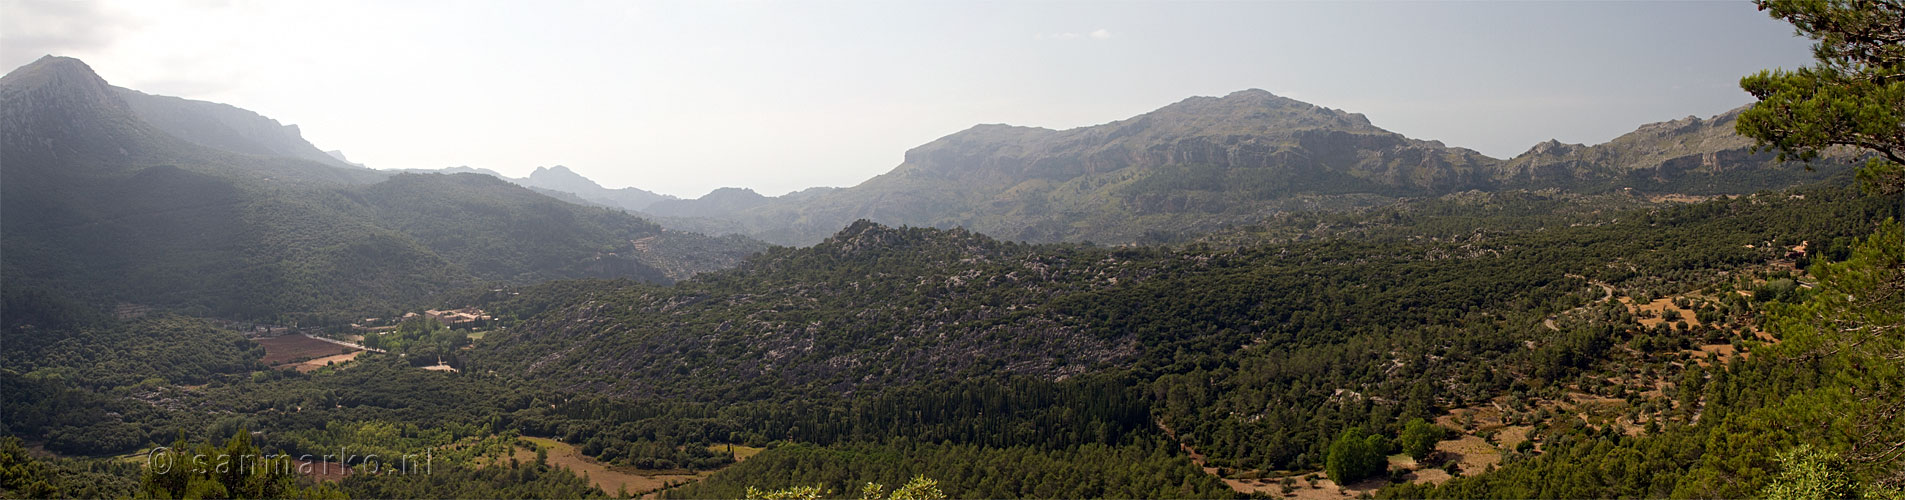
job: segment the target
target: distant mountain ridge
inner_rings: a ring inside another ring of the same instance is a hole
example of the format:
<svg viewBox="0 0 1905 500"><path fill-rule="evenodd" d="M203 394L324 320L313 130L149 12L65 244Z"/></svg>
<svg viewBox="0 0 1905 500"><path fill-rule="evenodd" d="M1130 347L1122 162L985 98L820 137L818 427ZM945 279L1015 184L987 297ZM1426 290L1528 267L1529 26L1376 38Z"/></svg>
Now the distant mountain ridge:
<svg viewBox="0 0 1905 500"><path fill-rule="evenodd" d="M323 152L328 156L338 161L354 166L369 168L361 163L351 162L341 150L329 150Z"/></svg>
<svg viewBox="0 0 1905 500"><path fill-rule="evenodd" d="M59 160L93 165L148 156L154 153L145 149L183 149L176 139L138 120L124 100L116 97L112 88L78 60L48 56L0 77L0 116L6 127L0 145L9 156L23 160ZM57 134L64 140L51 142L29 131L42 131ZM16 174L19 168L8 168Z"/></svg>
<svg viewBox="0 0 1905 500"><path fill-rule="evenodd" d="M1634 131L1598 145L1565 144L1552 140L1537 144L1528 151L1500 163L1496 168L1495 179L1505 185L1532 187L1603 188L1631 187L1638 190L1659 191L1663 186L1697 194L1739 193L1778 187L1809 178L1800 167L1780 165L1772 151L1753 151L1754 141L1734 133L1734 125L1743 106L1709 118L1691 117L1642 125ZM1847 159L1843 154L1829 157L1824 166Z"/></svg>
<svg viewBox="0 0 1905 500"><path fill-rule="evenodd" d="M1830 176L1843 166L1828 161L1815 171L1778 163L1770 153L1754 153L1751 141L1731 132L1737 110L1709 119L1692 118L1647 125L1607 143L1589 146L1545 142L1507 161L1436 141L1417 140L1373 126L1363 115L1309 104L1253 89L1218 97L1193 97L1126 120L1065 130L982 124L909 150L902 165L859 185L802 197L746 199L729 193L655 204L652 213L718 219L733 230L781 244L811 245L857 218L893 225L964 227L1002 238L1037 242L1089 240L1104 243L1167 241L1254 220L1284 210L1346 208L1463 191L1548 188L1592 192L1626 188L1649 193L1722 194L1785 187Z"/></svg>
<svg viewBox="0 0 1905 500"><path fill-rule="evenodd" d="M438 294L486 283L526 283L559 278L626 278L661 284L732 265L765 245L742 237L715 238L665 229L620 210L565 203L521 187L475 175L396 175L345 164L302 140L293 130L255 113L220 104L147 95L112 87L79 60L48 56L0 77L0 228L1 282L8 288L53 290L96 303L130 302L208 315L334 322L347 315L417 306ZM165 127L148 122L137 109L147 105Z"/></svg>
<svg viewBox="0 0 1905 500"><path fill-rule="evenodd" d="M281 124L277 121L250 111L225 104L148 94L114 86L115 91L141 119L170 134L193 143L222 150L255 155L297 158L339 167L364 168L339 159L319 149L303 139L298 126Z"/></svg>
<svg viewBox="0 0 1905 500"><path fill-rule="evenodd" d="M633 187L608 189L560 164L550 167L537 167L529 176L522 178L509 177L493 170L461 166L434 170L426 169L407 169L402 171L417 173L432 172L455 173L476 173L490 176L562 198L557 193L571 195L576 200L591 204L634 211L643 211L657 202L675 200L674 196L660 194Z"/></svg>
<svg viewBox="0 0 1905 500"><path fill-rule="evenodd" d="M1337 169L1353 177L1404 190L1466 184L1486 157L1468 149L1446 147L1439 142L1414 140L1375 127L1362 115L1312 105L1255 89L1236 92L1221 98L1193 97L1137 117L1096 126L1060 130L983 124L912 149L894 173L1014 182L1030 179L1064 180L1144 165L1206 164L1235 169L1278 164L1298 174L1308 170Z"/></svg>
<svg viewBox="0 0 1905 500"><path fill-rule="evenodd" d="M994 124L978 125L908 150L900 166L850 188L816 188L771 198L743 188L721 188L699 198L679 199L630 188L610 191L564 167L539 168L526 179L513 179L481 171L561 198L566 193L590 203L642 211L670 228L714 234L743 234L785 245L812 245L858 218L893 225L970 228L999 238L1037 242L1086 240L1107 243L1178 241L1289 210L1331 210L1387 203L1402 197L1435 196L1471 190L1558 189L1588 193L1627 189L1643 193L1733 194L1780 188L1823 179L1843 169L1844 157L1829 158L1814 171L1780 163L1771 152L1753 152L1753 142L1732 132L1738 109L1710 118L1691 117L1646 125L1606 143L1592 146L1546 141L1513 158L1499 159L1436 141L1417 140L1377 127L1361 114L1317 106L1252 88L1220 97L1193 97L1126 120L1064 130Z"/></svg>
<svg viewBox="0 0 1905 500"><path fill-rule="evenodd" d="M1843 168L1834 160L1813 171L1782 164L1731 130L1737 110L1706 119L1694 117L1647 125L1604 144L1589 146L1547 141L1514 158L1499 159L1436 141L1417 140L1377 127L1361 114L1317 106L1252 88L1219 97L1192 97L1125 120L1064 130L991 124L976 126L913 148L896 168L849 188L816 188L771 198L743 188L721 188L697 199L681 199L631 187L610 190L564 166L539 167L525 178L511 178L489 170L457 166L435 172L486 174L558 199L642 213L675 230L713 234L740 234L784 245L812 245L858 218L891 225L963 227L1007 240L1119 243L1180 241L1285 211L1346 209L1471 190L1559 189L1589 193L1623 189L1646 193L1724 194L1781 188L1830 176ZM355 170L355 165L303 142L293 127L229 106L121 91L133 105L191 143L242 153L290 157ZM93 130L137 137L143 129L108 126ZM72 154L95 154L115 148L89 148ZM28 143L20 148L31 152L49 145ZM141 142L137 139L77 142Z"/></svg>

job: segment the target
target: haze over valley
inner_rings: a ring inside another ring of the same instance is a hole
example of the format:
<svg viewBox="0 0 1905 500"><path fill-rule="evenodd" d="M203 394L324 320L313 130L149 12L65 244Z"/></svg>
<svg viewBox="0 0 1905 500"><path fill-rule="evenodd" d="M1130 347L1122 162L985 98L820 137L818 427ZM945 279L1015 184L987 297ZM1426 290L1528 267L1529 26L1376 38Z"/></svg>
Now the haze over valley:
<svg viewBox="0 0 1905 500"><path fill-rule="evenodd" d="M0 142L0 498L1399 498L1897 498L1905 494L1905 227L1905 8L1893 1L1763 1L1753 4L1406 4L1379 16L1308 4L510 4L190 5L2 2ZM199 48L180 68L222 68L187 80L138 56ZM864 40L810 32L800 21L863 29ZM217 42L263 29L277 33L244 50ZM1329 42L1295 55L1282 36ZM1334 65L1336 53L1397 71ZM501 67L479 79L445 64Z"/></svg>

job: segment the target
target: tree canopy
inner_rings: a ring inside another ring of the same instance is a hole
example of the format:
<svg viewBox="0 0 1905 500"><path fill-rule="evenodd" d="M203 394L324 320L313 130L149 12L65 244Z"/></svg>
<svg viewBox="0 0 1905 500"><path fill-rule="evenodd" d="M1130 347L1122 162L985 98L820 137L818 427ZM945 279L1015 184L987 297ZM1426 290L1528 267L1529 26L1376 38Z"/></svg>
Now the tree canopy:
<svg viewBox="0 0 1905 500"><path fill-rule="evenodd" d="M1325 467L1329 477L1340 485L1346 485L1382 472L1386 465L1384 450L1386 446L1381 436L1370 435L1358 426L1344 430L1329 447Z"/></svg>
<svg viewBox="0 0 1905 500"><path fill-rule="evenodd" d="M1758 7L1772 16L1793 23L1798 34L1817 41L1812 48L1818 64L1808 68L1766 70L1743 78L1740 86L1760 101L1742 113L1737 125L1737 132L1757 140L1760 147L1779 150L1781 159L1815 160L1824 149L1834 146L1850 146L1878 152L1858 174L1863 185L1889 194L1905 190L1905 2L1894 0L1757 0Z"/></svg>

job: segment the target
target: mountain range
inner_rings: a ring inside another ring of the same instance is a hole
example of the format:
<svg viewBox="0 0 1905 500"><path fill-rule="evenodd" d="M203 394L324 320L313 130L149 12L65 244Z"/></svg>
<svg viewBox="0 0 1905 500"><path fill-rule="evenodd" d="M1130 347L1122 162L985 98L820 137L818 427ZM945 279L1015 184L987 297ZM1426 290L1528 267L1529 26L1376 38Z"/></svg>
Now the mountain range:
<svg viewBox="0 0 1905 500"><path fill-rule="evenodd" d="M1407 137L1372 125L1364 115L1308 104L1260 90L1244 90L1221 97L1194 97L1126 120L1066 130L982 124L909 150L897 168L847 189L819 188L771 198L740 188L722 188L698 199L663 199L637 208L670 227L714 233L739 233L786 245L810 245L860 218L893 225L963 227L1003 238L1033 242L1092 241L1103 243L1175 241L1290 210L1347 208L1471 190L1560 189L1592 193L1625 190L1646 194L1738 194L1818 180L1843 170L1845 162L1826 162L1815 171L1780 163L1771 152L1754 152L1752 141L1732 132L1738 109L1706 119L1694 117L1646 125L1604 144L1590 146L1547 141L1509 160L1493 158L1472 150ZM538 187L590 196L594 182L533 183Z"/></svg>
<svg viewBox="0 0 1905 500"><path fill-rule="evenodd" d="M230 152L262 156L295 158L332 166L364 168L320 150L303 139L297 125L283 125L272 119L253 112L225 104L148 94L134 90L114 87L114 91L141 120L173 136L198 145Z"/></svg>
<svg viewBox="0 0 1905 500"><path fill-rule="evenodd" d="M5 278L7 287L54 289L86 300L143 304L227 317L334 319L344 311L394 310L419 305L444 292L485 283L525 283L559 278L616 277L666 283L706 270L728 267L763 245L743 237L716 238L669 230L620 210L573 204L477 174L393 174L352 165L305 142L294 127L224 104L150 95L109 85L80 60L48 56L0 78L0 185L4 188Z"/></svg>
<svg viewBox="0 0 1905 500"><path fill-rule="evenodd" d="M462 166L439 169L406 169L405 172L422 173L471 173L487 175L546 194L574 202L637 211L645 210L657 202L677 199L673 196L660 194L633 187L608 189L560 164L549 167L538 167L526 177L520 178L509 177L492 170Z"/></svg>
<svg viewBox="0 0 1905 500"><path fill-rule="evenodd" d="M1599 146L1544 142L1509 160L1385 131L1360 115L1254 91L1188 99L1123 121L1066 130L983 124L912 149L896 169L849 188L816 188L774 197L730 187L693 200L602 186L558 165L515 179L471 167L429 171L371 170L305 141L296 128L239 108L114 88L77 59L47 57L0 77L0 82L0 497L122 497L593 498L789 497L848 491L911 497L984 498L1568 498L1773 496L1807 469L1840 484L1899 476L1900 463L1861 459L1905 432L1897 418L1901 321L1905 199L1853 187L1842 152L1808 170L1780 163L1731 131L1737 113L1652 124ZM309 457L349 448L342 480L273 471L160 470L123 460L143 453L172 464L187 449ZM409 474L368 457L410 457L413 449L441 453L428 474ZM479 321L443 323L444 309L482 310Z"/></svg>
<svg viewBox="0 0 1905 500"><path fill-rule="evenodd" d="M808 246L861 219L897 226L962 227L1010 241L1181 242L1228 227L1251 224L1280 212L1353 208L1472 190L1560 189L1584 192L1723 194L1784 187L1839 173L1839 162L1812 171L1780 164L1731 130L1737 112L1647 125L1602 145L1587 146L1548 141L1507 160L1383 130L1363 116L1249 89L1221 97L1193 97L1126 120L1066 130L982 124L911 149L899 167L850 188L816 188L770 198L742 188L723 188L696 199L680 199L635 188L608 189L564 166L540 167L523 179L470 167L392 172L368 169L305 142L294 126L224 104L153 95L111 86L78 60L48 56L0 80L7 243L6 277L24 284L85 283L73 292L130 302L169 303L251 315L347 309L346 303L406 303L476 282L526 282L565 277L628 277L663 283L734 264L766 242ZM334 292L278 298L246 291L274 283Z"/></svg>

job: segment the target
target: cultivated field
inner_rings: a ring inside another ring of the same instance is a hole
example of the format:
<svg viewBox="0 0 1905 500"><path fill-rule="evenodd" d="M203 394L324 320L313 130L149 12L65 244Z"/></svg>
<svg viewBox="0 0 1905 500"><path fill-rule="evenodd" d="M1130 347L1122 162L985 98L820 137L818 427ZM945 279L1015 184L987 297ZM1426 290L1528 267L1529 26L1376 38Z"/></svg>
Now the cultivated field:
<svg viewBox="0 0 1905 500"><path fill-rule="evenodd" d="M259 344L265 347L266 353L262 360L265 364L281 368L296 363L301 366L294 366L301 371L308 372L324 365L324 362L319 362L307 369L302 362L320 360L342 362L352 359L359 351L351 348L301 335L286 335L277 337L256 339Z"/></svg>

